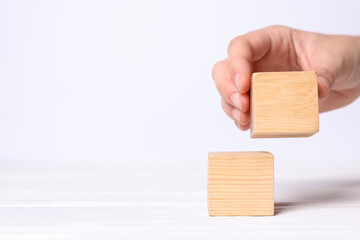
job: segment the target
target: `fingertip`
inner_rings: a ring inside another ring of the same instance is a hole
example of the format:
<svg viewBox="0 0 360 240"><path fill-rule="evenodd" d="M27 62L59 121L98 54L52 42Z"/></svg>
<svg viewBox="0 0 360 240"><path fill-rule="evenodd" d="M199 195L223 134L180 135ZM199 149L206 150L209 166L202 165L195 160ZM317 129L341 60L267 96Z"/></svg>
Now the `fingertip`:
<svg viewBox="0 0 360 240"><path fill-rule="evenodd" d="M234 107L222 100L221 103L221 105L223 109L226 114L227 115L236 122L240 124L238 125L246 126L250 121L250 112L243 112L239 109Z"/></svg>
<svg viewBox="0 0 360 240"><path fill-rule="evenodd" d="M251 64L247 59L243 58L235 58L237 59L233 59L229 60L229 66L233 81L240 93L245 93L249 91L250 87L250 81L252 72L252 68Z"/></svg>
<svg viewBox="0 0 360 240"><path fill-rule="evenodd" d="M240 89L242 89L242 75L239 73L235 73L234 77L234 81L235 85L240 92Z"/></svg>
<svg viewBox="0 0 360 240"><path fill-rule="evenodd" d="M250 124L249 123L245 125L241 125L240 123L235 121L236 122L234 122L238 129L240 129L242 131L246 131L250 128Z"/></svg>
<svg viewBox="0 0 360 240"><path fill-rule="evenodd" d="M249 113L248 112L246 113L240 111L235 108L233 108L232 111L232 116L234 117L232 117L235 121L239 123L239 125L245 126L249 123L250 119Z"/></svg>
<svg viewBox="0 0 360 240"><path fill-rule="evenodd" d="M240 93L244 94L249 92L250 88L252 69L250 67L247 72L243 74L242 78L242 82L240 90L239 88Z"/></svg>
<svg viewBox="0 0 360 240"><path fill-rule="evenodd" d="M250 120L250 116L249 112L243 113L245 112L241 112L240 115L240 120L239 118L240 122L239 120L240 125L243 125L244 126L248 124Z"/></svg>
<svg viewBox="0 0 360 240"><path fill-rule="evenodd" d="M248 112L250 107L250 96L248 91L247 93L243 94L241 94L242 98L242 106L241 111L244 112Z"/></svg>
<svg viewBox="0 0 360 240"><path fill-rule="evenodd" d="M318 80L317 78L318 86L318 95L319 99L326 99L329 95L329 94L331 87L330 82L324 77L320 75L318 75Z"/></svg>

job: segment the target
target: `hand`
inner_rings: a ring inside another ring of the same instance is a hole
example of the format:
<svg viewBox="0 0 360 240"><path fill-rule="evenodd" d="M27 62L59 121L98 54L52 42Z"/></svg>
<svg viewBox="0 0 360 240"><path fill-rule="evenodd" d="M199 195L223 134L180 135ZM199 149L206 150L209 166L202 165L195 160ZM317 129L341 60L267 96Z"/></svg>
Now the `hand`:
<svg viewBox="0 0 360 240"><path fill-rule="evenodd" d="M251 74L255 72L294 71L316 71L318 75L319 107L321 112L323 112L342 107L354 101L360 94L360 37L333 35L328 35L302 31L282 26L272 26L236 37L230 43L228 49L228 58L215 64L213 71L213 79L222 98L222 107L226 114L235 121L236 125L242 130L248 130L250 125L249 100L249 94Z"/></svg>

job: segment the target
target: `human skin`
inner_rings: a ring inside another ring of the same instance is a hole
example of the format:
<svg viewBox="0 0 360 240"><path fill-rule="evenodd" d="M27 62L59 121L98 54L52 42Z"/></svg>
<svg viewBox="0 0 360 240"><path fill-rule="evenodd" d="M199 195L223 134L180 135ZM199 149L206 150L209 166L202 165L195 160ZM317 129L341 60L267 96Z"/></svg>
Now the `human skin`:
<svg viewBox="0 0 360 240"><path fill-rule="evenodd" d="M228 47L228 57L214 65L212 73L214 81L222 99L221 104L223 109L228 116L234 120L236 125L244 131L250 128L250 106L249 95L251 75L254 72L293 71L316 71L318 75L319 106L320 112L324 112L343 107L354 101L360 94L360 37L339 35L328 35L298 30L283 26L271 26L233 38Z"/></svg>

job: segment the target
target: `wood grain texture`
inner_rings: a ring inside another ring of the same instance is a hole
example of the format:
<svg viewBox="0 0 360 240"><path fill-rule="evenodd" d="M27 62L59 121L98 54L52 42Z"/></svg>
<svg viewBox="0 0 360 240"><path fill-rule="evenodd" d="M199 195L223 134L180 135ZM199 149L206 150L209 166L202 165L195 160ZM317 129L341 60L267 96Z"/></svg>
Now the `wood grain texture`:
<svg viewBox="0 0 360 240"><path fill-rule="evenodd" d="M210 216L259 216L274 215L274 167L273 154L266 152L214 152L208 154L208 211Z"/></svg>
<svg viewBox="0 0 360 240"><path fill-rule="evenodd" d="M251 138L280 137L307 137L319 132L319 119L318 98L317 77L316 72L308 71L306 72L269 72L255 73L252 75L250 100L251 110Z"/></svg>
<svg viewBox="0 0 360 240"><path fill-rule="evenodd" d="M204 179L208 179L202 161L195 161L185 164L181 162L161 162L156 158L139 166L139 163L126 158L121 161L105 161L85 164L81 162L67 161L56 163L50 161L38 162L0 161L0 240L108 240L119 239L129 240L160 239L182 240L193 239L220 240L246 240L261 239L272 240L337 239L356 240L360 239L360 160L355 158L351 160L325 152L323 159L310 154L308 160L292 162L287 159L278 159L281 166L277 171L275 183L275 209L276 217L209 217L205 197Z"/></svg>

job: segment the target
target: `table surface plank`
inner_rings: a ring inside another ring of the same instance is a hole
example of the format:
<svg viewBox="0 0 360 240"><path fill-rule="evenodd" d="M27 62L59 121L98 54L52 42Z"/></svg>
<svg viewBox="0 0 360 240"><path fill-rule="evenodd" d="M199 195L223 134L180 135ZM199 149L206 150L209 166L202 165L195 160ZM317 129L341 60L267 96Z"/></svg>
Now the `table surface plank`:
<svg viewBox="0 0 360 240"><path fill-rule="evenodd" d="M203 239L265 239L329 239L360 239L360 164L349 164L342 169L318 172L319 168L284 173L280 171L275 173L275 207L276 215L272 217L209 217L207 212L206 165L193 166L189 165L175 166L161 164L149 166L132 166L117 164L88 165L72 164L51 164L47 163L23 164L1 163L0 176L0 240L53 239Z"/></svg>

